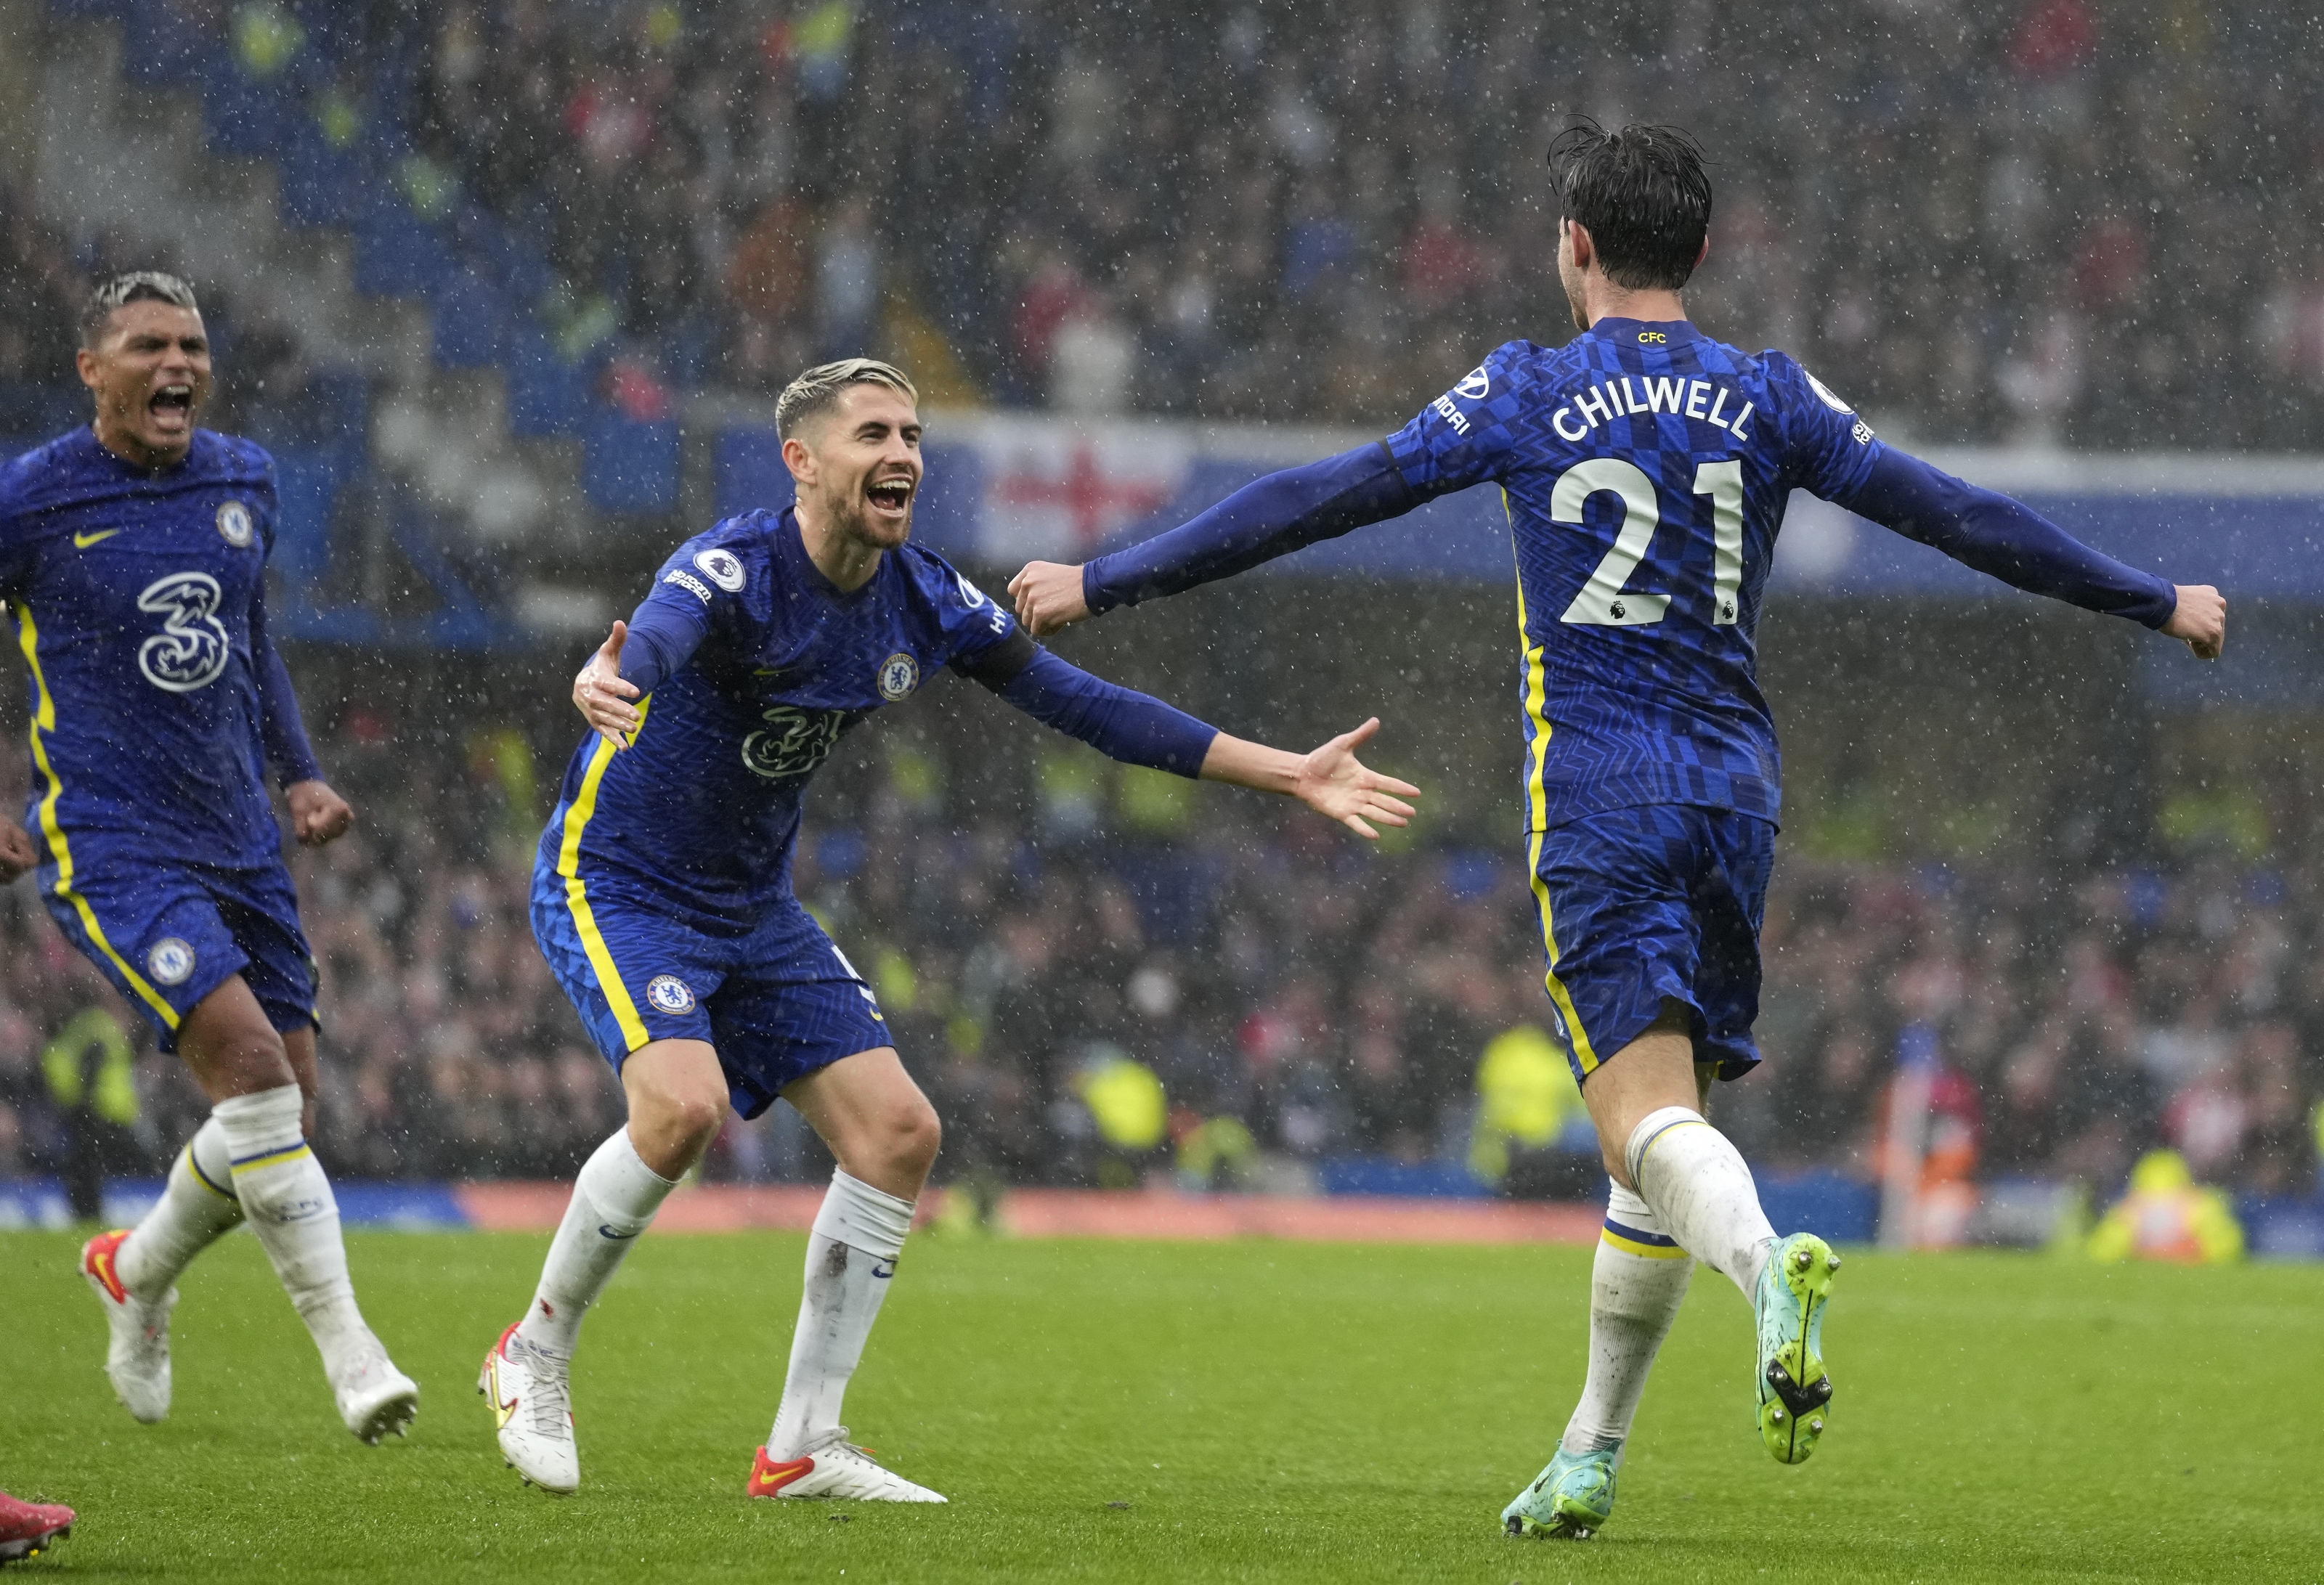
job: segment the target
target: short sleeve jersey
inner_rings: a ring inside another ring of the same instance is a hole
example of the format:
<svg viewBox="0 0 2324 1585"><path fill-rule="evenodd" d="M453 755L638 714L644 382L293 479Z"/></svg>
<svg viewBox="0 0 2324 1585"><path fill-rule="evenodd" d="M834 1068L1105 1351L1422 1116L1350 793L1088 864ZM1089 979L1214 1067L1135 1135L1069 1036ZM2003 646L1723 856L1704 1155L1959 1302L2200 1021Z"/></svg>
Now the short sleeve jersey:
<svg viewBox="0 0 2324 1585"><path fill-rule="evenodd" d="M844 734L881 707L910 697L940 666L967 666L1016 631L1015 618L937 556L909 544L883 555L872 579L853 592L838 591L809 560L792 510L744 512L687 541L662 565L646 604L670 604L707 630L691 659L641 702L643 719L627 749L618 751L593 733L576 750L564 779L559 807L543 835L541 859L567 875L641 889L668 912L715 925L747 926L790 897L790 862L805 786Z"/></svg>
<svg viewBox="0 0 2324 1585"><path fill-rule="evenodd" d="M273 462L257 445L198 429L184 461L151 473L114 456L85 428L23 455L0 471L0 586L31 673L34 774L26 825L47 859L58 862L78 837L125 841L154 854L242 868L277 862L281 839L266 791L259 693L252 652L252 623L276 528Z"/></svg>
<svg viewBox="0 0 2324 1585"><path fill-rule="evenodd" d="M1407 484L1425 498L1489 482L1500 484L1514 535L1519 591L1527 829L1539 831L1610 808L1665 802L1722 808L1774 820L1779 816L1780 767L1774 723L1756 678L1756 627L1784 507L1793 489L1843 499L1864 482L1882 446L1851 408L1780 351L1751 355L1705 336L1690 325L1607 318L1559 349L1517 340L1502 346L1385 443Z"/></svg>

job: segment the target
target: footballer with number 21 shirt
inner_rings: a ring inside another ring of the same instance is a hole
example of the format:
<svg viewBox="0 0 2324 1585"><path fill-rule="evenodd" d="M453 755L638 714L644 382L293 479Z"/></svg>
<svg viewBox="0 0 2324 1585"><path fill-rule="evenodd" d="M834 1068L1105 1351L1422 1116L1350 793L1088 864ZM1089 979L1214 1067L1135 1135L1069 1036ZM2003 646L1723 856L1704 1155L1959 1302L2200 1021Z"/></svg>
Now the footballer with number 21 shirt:
<svg viewBox="0 0 2324 1585"><path fill-rule="evenodd" d="M2177 586L2089 549L2018 502L1954 479L1883 443L1848 403L1780 351L1751 355L1708 337L1688 321L1679 291L1707 254L1711 189L1699 147L1676 129L1632 125L1610 135L1583 120L1553 144L1561 278L1580 335L1561 347L1507 342L1394 435L1330 459L1263 477L1176 530L1082 567L1029 564L1010 584L1019 618L1038 635L1109 608L1182 591L1483 483L1499 484L1513 530L1517 576L1526 859L1546 960L1545 986L1612 1183L1593 1278L1588 1377L1552 1462L1501 1514L1511 1534L1587 1536L1610 1515L1621 1453L1650 1367L1698 1258L1734 1282L1753 1308L1757 1342L1751 1386L1762 1443L1779 1462L1804 1461L1826 1428L1831 1391L1820 1335L1838 1257L1812 1234L1776 1238L1742 1157L1705 1117L1711 1081L1738 1079L1757 1063L1758 937L1778 813L1779 763L1773 722L1755 677L1756 630L1784 502L1802 488L2020 588L2136 622L2215 658L2225 638L2225 603L2209 585Z"/></svg>

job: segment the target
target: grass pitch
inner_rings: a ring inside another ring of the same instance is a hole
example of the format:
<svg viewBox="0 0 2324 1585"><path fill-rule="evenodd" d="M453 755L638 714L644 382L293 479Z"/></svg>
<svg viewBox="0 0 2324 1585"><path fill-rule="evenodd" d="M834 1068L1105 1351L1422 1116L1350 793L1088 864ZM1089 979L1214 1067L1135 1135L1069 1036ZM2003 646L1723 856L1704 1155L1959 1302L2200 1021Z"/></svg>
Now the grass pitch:
<svg viewBox="0 0 2324 1585"><path fill-rule="evenodd" d="M564 1501L523 1488L502 1465L473 1379L484 1350L530 1295L545 1238L377 1233L351 1239L357 1286L373 1322L424 1391L412 1439L365 1450L339 1429L312 1352L251 1237L233 1236L180 1281L173 1415L155 1428L131 1423L101 1377L104 1330L65 1235L0 1234L0 1488L71 1502L83 1515L77 1534L19 1576L263 1580L2316 1580L2324 1573L2322 1268L2099 1268L2020 1257L1850 1257L1825 1337L1840 1389L1831 1433L1803 1469L1774 1465L1753 1431L1746 1309L1726 1282L1702 1270L1646 1397L1612 1525L1587 1544L1513 1542L1496 1532L1498 1511L1546 1459L1581 1380L1590 1258L1586 1249L915 1241L848 1402L850 1425L899 1470L950 1495L947 1508L751 1501L742 1488L779 1392L804 1247L798 1236L649 1237L590 1322L574 1374L585 1487Z"/></svg>

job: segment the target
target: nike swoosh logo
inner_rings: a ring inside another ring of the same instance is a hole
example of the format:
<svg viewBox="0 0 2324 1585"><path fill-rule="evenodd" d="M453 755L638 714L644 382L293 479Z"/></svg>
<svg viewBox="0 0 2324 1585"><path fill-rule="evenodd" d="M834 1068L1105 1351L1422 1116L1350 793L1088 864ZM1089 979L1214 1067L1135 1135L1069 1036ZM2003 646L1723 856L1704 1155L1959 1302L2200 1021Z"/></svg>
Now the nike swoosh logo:
<svg viewBox="0 0 2324 1585"><path fill-rule="evenodd" d="M765 1496L778 1494L782 1488L812 1472L815 1467L814 1459L810 1456L793 1461L773 1464L753 1471L746 1494L752 1496Z"/></svg>
<svg viewBox="0 0 2324 1585"><path fill-rule="evenodd" d="M599 1230L602 1237L615 1240L625 1240L638 1236L637 1232L621 1233L611 1229L609 1225L601 1224Z"/></svg>
<svg viewBox="0 0 2324 1585"><path fill-rule="evenodd" d="M92 533L76 533L73 537L73 543L77 548L87 548L121 531L118 528Z"/></svg>

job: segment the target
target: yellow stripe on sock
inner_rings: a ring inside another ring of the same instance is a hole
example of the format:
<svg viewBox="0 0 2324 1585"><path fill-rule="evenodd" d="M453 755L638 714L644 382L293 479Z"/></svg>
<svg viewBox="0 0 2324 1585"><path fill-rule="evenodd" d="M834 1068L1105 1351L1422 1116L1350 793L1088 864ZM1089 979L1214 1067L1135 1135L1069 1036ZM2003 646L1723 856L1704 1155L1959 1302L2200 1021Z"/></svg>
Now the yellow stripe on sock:
<svg viewBox="0 0 2324 1585"><path fill-rule="evenodd" d="M578 872L580 843L594 813L601 781L617 750L601 735L576 798L567 810L557 871L563 878L568 910L601 988L622 1033L628 1052L635 1052L651 1039L622 981L594 916L584 882ZM651 696L639 703L640 726L630 737L632 743L641 734Z"/></svg>
<svg viewBox="0 0 2324 1585"><path fill-rule="evenodd" d="M55 731L56 711L38 656L38 630L29 606L20 602L12 606L19 629L19 645L28 662L35 688L36 702L30 739L35 768L44 779L48 788L38 807L38 823L57 866L58 876L52 892L71 905L88 938L115 967L134 993L155 1011L167 1028L175 1031L181 1022L175 1008L110 945L88 900L72 887L76 870L69 845L56 810L63 785L46 751L43 733Z"/></svg>
<svg viewBox="0 0 2324 1585"><path fill-rule="evenodd" d="M184 1163L191 1177L208 1190L231 1203L239 1204L238 1198L230 1190L212 1182L201 1169L192 1152L190 1143L181 1152Z"/></svg>
<svg viewBox="0 0 2324 1585"><path fill-rule="evenodd" d="M296 1145L245 1160L234 1163L230 1171L235 1175L281 1165L311 1156L311 1148L302 1140Z"/></svg>
<svg viewBox="0 0 2324 1585"><path fill-rule="evenodd" d="M1617 1234L1612 1230L1601 1228L1601 1241L1624 1253L1642 1258L1658 1259L1688 1258L1687 1251L1676 1247L1651 1245Z"/></svg>
<svg viewBox="0 0 2324 1585"><path fill-rule="evenodd" d="M1586 1077L1600 1062L1569 993L1555 972L1560 954L1554 936L1552 902L1541 869L1546 816L1545 765L1552 729L1545 717L1545 661L1544 647L1531 642L1521 567L1517 577L1518 613L1525 671L1524 700L1530 733L1527 753L1528 868L1547 960L1545 987L1559 1012L1571 1038L1576 1061Z"/></svg>
<svg viewBox="0 0 2324 1585"><path fill-rule="evenodd" d="M1701 1117L1692 1117L1674 1121L1658 1129L1648 1140L1633 1168L1634 1174L1642 1175L1646 1160L1655 1147L1674 1131L1689 1126L1710 1127L1707 1120Z"/></svg>

